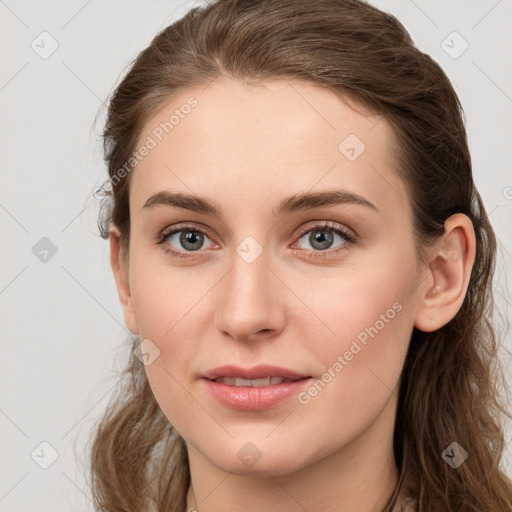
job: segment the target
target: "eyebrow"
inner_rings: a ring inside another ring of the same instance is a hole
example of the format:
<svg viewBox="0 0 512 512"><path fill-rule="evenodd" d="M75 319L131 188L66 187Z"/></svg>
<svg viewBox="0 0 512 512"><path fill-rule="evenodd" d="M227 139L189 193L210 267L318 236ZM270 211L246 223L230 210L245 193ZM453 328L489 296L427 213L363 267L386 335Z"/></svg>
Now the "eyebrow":
<svg viewBox="0 0 512 512"><path fill-rule="evenodd" d="M344 190L328 190L317 192L307 192L293 195L282 200L272 211L273 215L279 217L284 216L296 211L305 210L324 206L344 204L354 204L364 206L376 212L380 211L373 203L358 194ZM222 218L222 208L213 200L208 198L190 194L178 193L173 193L166 191L161 191L148 198L142 208L142 210L152 208L156 206L163 206L180 208L200 213L208 214L218 218Z"/></svg>

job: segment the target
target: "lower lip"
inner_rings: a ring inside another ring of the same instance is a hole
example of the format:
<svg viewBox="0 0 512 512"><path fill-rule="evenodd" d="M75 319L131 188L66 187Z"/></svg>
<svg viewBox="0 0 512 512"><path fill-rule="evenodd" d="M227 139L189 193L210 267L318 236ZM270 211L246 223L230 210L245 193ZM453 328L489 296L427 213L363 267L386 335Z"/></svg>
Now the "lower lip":
<svg viewBox="0 0 512 512"><path fill-rule="evenodd" d="M313 379L307 378L273 385L258 387L242 387L232 386L202 378L209 391L219 402L228 407L241 410L253 411L267 409L275 406L290 397L300 392L302 388Z"/></svg>

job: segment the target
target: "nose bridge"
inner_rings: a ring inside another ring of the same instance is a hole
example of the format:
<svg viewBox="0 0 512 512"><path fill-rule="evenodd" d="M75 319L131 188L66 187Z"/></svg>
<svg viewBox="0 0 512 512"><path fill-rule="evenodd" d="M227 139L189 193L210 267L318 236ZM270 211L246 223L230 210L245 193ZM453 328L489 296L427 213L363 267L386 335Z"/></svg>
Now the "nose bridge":
<svg viewBox="0 0 512 512"><path fill-rule="evenodd" d="M270 253L254 237L246 237L235 249L232 256L232 266L217 293L217 300L216 323L218 329L228 333L236 338L247 338L262 330L274 330L279 329L282 318L282 312L279 307L279 295L278 284L273 277L272 271L268 268L271 264L269 257Z"/></svg>

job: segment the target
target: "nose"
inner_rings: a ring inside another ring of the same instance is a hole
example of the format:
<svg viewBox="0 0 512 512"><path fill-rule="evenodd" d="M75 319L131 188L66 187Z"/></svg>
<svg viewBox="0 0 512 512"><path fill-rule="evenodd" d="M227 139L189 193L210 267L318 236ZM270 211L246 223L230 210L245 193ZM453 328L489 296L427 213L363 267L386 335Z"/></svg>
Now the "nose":
<svg viewBox="0 0 512 512"><path fill-rule="evenodd" d="M264 252L255 260L249 263L237 254L234 255L232 268L227 274L216 291L216 302L215 325L223 334L237 340L244 341L259 339L269 339L274 337L283 330L286 319L285 314L283 285L269 266Z"/></svg>

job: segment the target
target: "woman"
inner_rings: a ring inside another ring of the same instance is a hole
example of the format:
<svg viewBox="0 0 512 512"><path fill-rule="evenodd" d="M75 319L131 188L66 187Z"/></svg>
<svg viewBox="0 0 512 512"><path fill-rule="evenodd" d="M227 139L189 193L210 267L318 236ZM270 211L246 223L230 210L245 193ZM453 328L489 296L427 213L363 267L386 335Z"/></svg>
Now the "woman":
<svg viewBox="0 0 512 512"><path fill-rule="evenodd" d="M194 10L159 34L134 62L112 96L103 138L109 173L108 200L100 227L110 242L112 267L126 323L135 337L125 383L99 423L92 448L92 485L96 509L107 511L360 511L509 511L512 507L512 483L499 467L504 439L497 413L507 414L498 396L497 343L490 319L496 239L474 182L460 103L446 75L430 57L415 48L405 28L393 17L357 0L218 1Z"/></svg>

